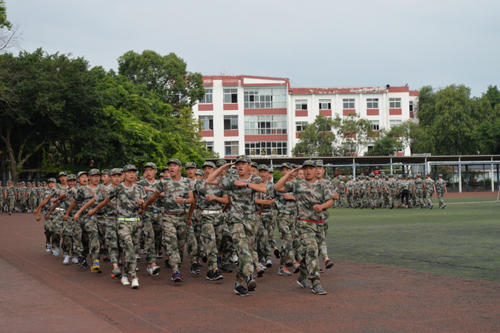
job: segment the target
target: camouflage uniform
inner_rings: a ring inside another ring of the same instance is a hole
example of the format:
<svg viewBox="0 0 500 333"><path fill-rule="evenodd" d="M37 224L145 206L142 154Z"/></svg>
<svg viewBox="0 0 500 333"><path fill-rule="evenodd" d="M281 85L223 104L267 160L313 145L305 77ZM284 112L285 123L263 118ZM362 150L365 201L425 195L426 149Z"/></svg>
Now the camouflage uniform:
<svg viewBox="0 0 500 333"><path fill-rule="evenodd" d="M275 242L273 238L274 232L275 216L272 207L273 205L257 205L260 215L257 216L258 225L256 237L257 251L259 258L264 261L270 259L271 253L276 246ZM261 200L272 200L274 197L274 184L271 182L266 182L266 193L256 193L256 199Z"/></svg>
<svg viewBox="0 0 500 333"><path fill-rule="evenodd" d="M240 179L233 176L227 176L222 179L222 183L223 187L227 192L231 201L228 224L232 234L232 239L239 257L239 266L236 275L236 285L241 285L253 276L254 268L254 264L257 264L258 258L255 246L255 238L257 226L255 196L256 192L248 187L240 187L234 185L234 181L238 179L247 183L258 184L262 183L262 179L258 176L252 175L247 179Z"/></svg>
<svg viewBox="0 0 500 333"><path fill-rule="evenodd" d="M297 209L296 202L292 200L287 200L283 197L286 193L290 194L294 192L294 182L289 181L285 185L285 192L275 191L276 205L278 213L277 216L277 223L281 238L280 265L285 265L289 266L295 261L295 253L293 245L297 214Z"/></svg>
<svg viewBox="0 0 500 333"><path fill-rule="evenodd" d="M143 227L144 250L146 251L146 262L149 264L156 262L156 257L161 251L161 238L162 229L160 211L157 201L148 206L142 215ZM158 180L154 180L152 184L148 180L144 179L137 183L145 188L148 188L154 190L159 182ZM146 190L147 200L152 196L154 192Z"/></svg>
<svg viewBox="0 0 500 333"><path fill-rule="evenodd" d="M136 255L136 249L139 244L134 244L134 240L136 241L140 239L140 234L142 231L142 223L139 214L139 210L141 206L139 201L146 199L146 194L142 186L135 184L129 187L122 183L111 189L108 196L110 200L116 199L116 207L115 211L117 224L117 231L119 238L120 245L124 251L125 267L125 271L131 279L136 278L136 268L137 264Z"/></svg>
<svg viewBox="0 0 500 333"><path fill-rule="evenodd" d="M347 192L346 195L346 201L347 199L346 207L352 208L356 208L355 201L356 196L355 193L355 189L356 185L354 180L351 177L346 183Z"/></svg>
<svg viewBox="0 0 500 333"><path fill-rule="evenodd" d="M331 199L334 193L331 187L324 182L318 181L311 183L303 179L296 179L295 183L294 194L297 200L298 213L297 217L299 234L303 252L302 255L303 259L300 263L300 280L308 279L312 282L313 286L320 282L319 249L318 241L321 237L323 229L322 225L324 216L322 213L317 213L313 208L314 205L323 203Z"/></svg>
<svg viewBox="0 0 500 333"><path fill-rule="evenodd" d="M445 202L444 201L444 194L446 185L446 181L441 178L440 177L436 183L435 182L436 187L436 191L438 196L439 202L439 207L441 208L445 208L446 206Z"/></svg>
<svg viewBox="0 0 500 333"><path fill-rule="evenodd" d="M61 233L63 228L64 220L64 215L68 207L61 201L51 214L50 217L51 221L49 230L52 235L52 246L58 248L60 245L61 237ZM56 199L61 196L66 194L69 188L68 186L63 187L62 185L58 184L50 191L51 201Z"/></svg>
<svg viewBox="0 0 500 333"><path fill-rule="evenodd" d="M5 190L6 196L7 210L9 214L15 213L14 212L15 208L16 190L14 186L7 186Z"/></svg>
<svg viewBox="0 0 500 333"><path fill-rule="evenodd" d="M79 256L86 257L89 251L92 261L99 259L100 242L99 241L99 233L95 218L87 215L87 210L80 215L78 222L74 224L74 252ZM88 185L84 186L80 186L77 190L74 198L77 203L77 211L87 202L93 198L99 189L99 187L93 188ZM94 208L96 204L88 208L90 209Z"/></svg>
<svg viewBox="0 0 500 333"><path fill-rule="evenodd" d="M423 208L425 207L424 198L424 183L420 176L417 176L417 178L415 181L415 199L416 207Z"/></svg>
<svg viewBox="0 0 500 333"><path fill-rule="evenodd" d="M199 259L198 237L196 235L200 234L201 230L195 230L195 226L192 222L192 224L186 226L186 242L187 252L190 256L193 263L198 263ZM192 180L188 179L189 183L190 190L193 190L195 182L198 180L196 179ZM186 210L190 209L190 205L186 205ZM187 166L190 164L186 163L186 165Z"/></svg>
<svg viewBox="0 0 500 333"><path fill-rule="evenodd" d="M432 178L428 177L427 177L424 182L425 186L425 194L426 202L428 207L431 208L433 207L432 197L434 192L434 181Z"/></svg>
<svg viewBox="0 0 500 333"><path fill-rule="evenodd" d="M322 217L323 222L319 227L324 230L319 234L319 240L318 238L319 250L319 255L324 259L328 258L328 252L327 247L326 240L328 229L328 221L329 215L327 210L325 210L320 213ZM332 183L329 179L322 179L318 181L324 184L324 187L328 189L331 193L335 193L336 191Z"/></svg>

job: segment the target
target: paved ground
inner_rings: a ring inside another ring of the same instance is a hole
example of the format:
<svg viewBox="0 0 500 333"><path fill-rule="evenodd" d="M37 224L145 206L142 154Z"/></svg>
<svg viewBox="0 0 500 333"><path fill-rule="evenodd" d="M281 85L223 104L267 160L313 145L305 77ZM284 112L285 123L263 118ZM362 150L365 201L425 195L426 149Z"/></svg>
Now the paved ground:
<svg viewBox="0 0 500 333"><path fill-rule="evenodd" d="M229 331L290 332L312 331L317 332L500 332L500 284L456 278L376 265L350 262L340 262L322 276L323 285L330 293L325 296L317 296L297 286L294 278L284 278L276 275L276 266L259 281L257 290L252 296L244 298L232 294L233 274L226 274L226 279L219 283L209 283L201 277L194 278L184 269L185 283L175 286L168 280L166 271L158 278L153 279L146 276L141 265L140 290L132 290L109 278L109 266L102 275L85 272L75 266L62 266L61 259L45 254L41 224L28 215L17 214L11 217L0 215L0 331L9 332L107 331L142 332L155 331L178 332L225 332Z"/></svg>

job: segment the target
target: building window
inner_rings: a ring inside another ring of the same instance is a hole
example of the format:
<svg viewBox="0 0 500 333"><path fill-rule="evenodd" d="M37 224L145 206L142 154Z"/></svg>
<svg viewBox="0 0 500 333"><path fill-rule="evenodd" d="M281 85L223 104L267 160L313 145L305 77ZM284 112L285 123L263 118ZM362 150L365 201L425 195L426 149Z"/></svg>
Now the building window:
<svg viewBox="0 0 500 333"><path fill-rule="evenodd" d="M413 101L409 101L409 111L412 112L413 112L414 106L414 105Z"/></svg>
<svg viewBox="0 0 500 333"><path fill-rule="evenodd" d="M302 132L304 130L305 126L308 123L306 122L296 122L296 131L298 132Z"/></svg>
<svg viewBox="0 0 500 333"><path fill-rule="evenodd" d="M371 121L372 128L374 131L378 131L379 129L379 121L377 120L371 120L370 123Z"/></svg>
<svg viewBox="0 0 500 333"><path fill-rule="evenodd" d="M295 102L296 108L294 109L299 110L307 110L307 106L308 106L307 100L296 100Z"/></svg>
<svg viewBox="0 0 500 333"><path fill-rule="evenodd" d="M392 109L400 109L401 107L401 98L389 98L389 108Z"/></svg>
<svg viewBox="0 0 500 333"><path fill-rule="evenodd" d="M213 152L214 144L214 142L212 141L205 141L205 145L207 150Z"/></svg>
<svg viewBox="0 0 500 333"><path fill-rule="evenodd" d="M393 127L401 125L401 120L390 120L390 128L394 128Z"/></svg>
<svg viewBox="0 0 500 333"><path fill-rule="evenodd" d="M287 115L260 115L258 116L245 116L245 135L270 134L287 134Z"/></svg>
<svg viewBox="0 0 500 333"><path fill-rule="evenodd" d="M272 142L245 142L245 154L251 156L274 155L278 155L283 156L287 155L287 141L274 141Z"/></svg>
<svg viewBox="0 0 500 333"><path fill-rule="evenodd" d="M286 88L247 88L244 92L244 105L245 109L277 108L286 108Z"/></svg>
<svg viewBox="0 0 500 333"><path fill-rule="evenodd" d="M228 116L224 116L224 130L237 130L238 128L238 116L236 115L230 115Z"/></svg>
<svg viewBox="0 0 500 333"><path fill-rule="evenodd" d="M212 104L213 102L212 97L213 92L212 88L205 88L205 94L202 99L201 99L199 103L202 104Z"/></svg>
<svg viewBox="0 0 500 333"><path fill-rule="evenodd" d="M238 103L237 88L225 88L223 89L224 99L224 104L233 104Z"/></svg>
<svg viewBox="0 0 500 333"><path fill-rule="evenodd" d="M239 142L237 141L226 141L224 142L225 148L225 156L235 156L239 155Z"/></svg>
<svg viewBox="0 0 500 333"><path fill-rule="evenodd" d="M319 102L319 109L322 110L331 110L331 100L329 99L320 99Z"/></svg>
<svg viewBox="0 0 500 333"><path fill-rule="evenodd" d="M343 99L343 109L354 109L355 107L355 100L352 98L345 98L347 99Z"/></svg>
<svg viewBox="0 0 500 333"><path fill-rule="evenodd" d="M379 107L378 102L378 98L367 98L367 109L378 109Z"/></svg>
<svg viewBox="0 0 500 333"><path fill-rule="evenodd" d="M213 116L200 116L199 118L201 122L201 130L213 130Z"/></svg>

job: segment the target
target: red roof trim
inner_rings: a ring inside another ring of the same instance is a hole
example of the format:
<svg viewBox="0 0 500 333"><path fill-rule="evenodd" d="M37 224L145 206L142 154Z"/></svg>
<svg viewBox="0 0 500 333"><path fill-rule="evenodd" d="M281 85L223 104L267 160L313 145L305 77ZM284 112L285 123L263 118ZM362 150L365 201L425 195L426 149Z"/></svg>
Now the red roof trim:
<svg viewBox="0 0 500 333"><path fill-rule="evenodd" d="M410 96L419 96L419 91L417 90L410 90Z"/></svg>
<svg viewBox="0 0 500 333"><path fill-rule="evenodd" d="M404 86L402 87L389 87L388 90L391 94L392 93L404 92L408 92L410 91L408 86Z"/></svg>

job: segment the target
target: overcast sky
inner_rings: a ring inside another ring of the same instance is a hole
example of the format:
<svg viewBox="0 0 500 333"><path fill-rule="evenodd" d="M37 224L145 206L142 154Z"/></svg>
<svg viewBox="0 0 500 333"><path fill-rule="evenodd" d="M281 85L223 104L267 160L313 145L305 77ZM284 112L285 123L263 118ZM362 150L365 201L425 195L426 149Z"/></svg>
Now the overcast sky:
<svg viewBox="0 0 500 333"><path fill-rule="evenodd" d="M427 84L437 88L456 83L463 83L472 89L472 95L480 96L490 84L500 86L500 1L424 0L360 0L356 1L318 0L254 0L250 1L228 0L175 1L165 0L6 0L8 19L17 26L21 35L16 48L31 51L39 47L49 52L69 53L86 58L92 66L100 65L108 69L117 69L117 58L128 50L139 52L148 49L164 54L174 52L187 62L189 71L210 75L237 75L241 74L285 77L290 78L292 87L353 87L409 84L413 90Z"/></svg>

